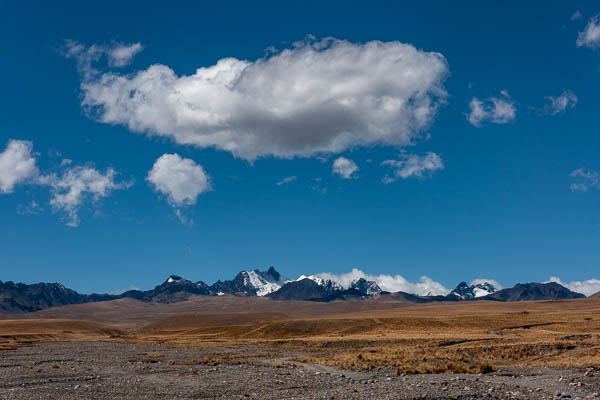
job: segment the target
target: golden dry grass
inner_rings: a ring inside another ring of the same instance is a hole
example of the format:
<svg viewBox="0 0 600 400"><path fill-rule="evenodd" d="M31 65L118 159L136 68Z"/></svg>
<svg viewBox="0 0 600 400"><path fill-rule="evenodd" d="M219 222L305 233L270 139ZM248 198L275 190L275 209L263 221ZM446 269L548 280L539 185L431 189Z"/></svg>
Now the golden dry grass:
<svg viewBox="0 0 600 400"><path fill-rule="evenodd" d="M215 351L207 362L238 362L242 359L279 358L283 354L293 361L314 363L349 369L367 370L383 366L394 367L404 373L486 372L495 367L521 365L575 366L579 367L600 366L600 301L592 299L569 301L511 303L484 302L431 304L392 310L350 313L311 318L281 320L242 326L207 326L175 331L172 325L170 331L146 331L131 339L136 342L165 344L174 346L239 349L234 358L229 351ZM242 353L242 349L257 349Z"/></svg>
<svg viewBox="0 0 600 400"><path fill-rule="evenodd" d="M600 367L600 299L512 303L484 302L441 303L382 310L374 310L309 317L291 312L199 313L169 317L129 333L104 325L79 321L43 320L0 321L0 350L3 338L19 336L24 344L31 336L38 340L117 340L123 342L209 349L195 360L167 360L172 364L198 364L239 363L262 360L316 363L346 369L367 370L379 367L393 367L400 373L478 373L505 366L547 366ZM8 347L19 345L13 341ZM149 353L149 358L159 357Z"/></svg>

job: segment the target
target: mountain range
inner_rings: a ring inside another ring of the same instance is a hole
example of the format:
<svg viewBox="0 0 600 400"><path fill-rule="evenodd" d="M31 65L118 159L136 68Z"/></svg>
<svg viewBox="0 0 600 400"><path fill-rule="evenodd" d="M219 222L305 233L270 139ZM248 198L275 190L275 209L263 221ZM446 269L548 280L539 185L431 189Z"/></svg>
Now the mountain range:
<svg viewBox="0 0 600 400"><path fill-rule="evenodd" d="M203 281L194 282L172 274L161 284L150 290L130 290L118 295L104 294L81 294L58 283L48 283L26 284L0 281L0 312L17 313L26 313L59 306L129 298L152 303L174 303L200 296L221 296L226 295L266 297L275 300L296 300L326 302L337 301L354 301L381 296L389 296L393 299L417 303L440 301L468 301L481 300L506 301L551 300L586 298L581 294L573 292L557 283L534 283L518 284L511 288L498 290L489 282L477 283L472 285L462 282L446 296L435 295L422 296L404 292L387 292L382 290L376 282L361 278L354 281L346 288L337 282L312 275L308 276L303 275L295 280L285 278L271 266L267 271L252 270L239 272L232 280L218 281L209 286Z"/></svg>

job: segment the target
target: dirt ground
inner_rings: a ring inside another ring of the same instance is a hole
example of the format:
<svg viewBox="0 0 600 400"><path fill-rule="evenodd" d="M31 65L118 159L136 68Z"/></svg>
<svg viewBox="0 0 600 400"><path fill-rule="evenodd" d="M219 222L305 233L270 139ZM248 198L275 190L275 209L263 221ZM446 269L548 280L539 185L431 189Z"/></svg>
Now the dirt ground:
<svg viewBox="0 0 600 400"><path fill-rule="evenodd" d="M483 375L463 374L415 375L397 375L392 368L381 368L365 372L340 370L333 367L285 361L291 354L279 354L280 359L268 358L254 362L210 365L195 363L200 359L206 359L206 352L231 351L227 349L188 349L105 342L53 342L0 353L0 399L18 400L51 399L196 399L214 398L233 399L379 399L543 399L566 398L593 399L600 398L600 370L568 368L510 368Z"/></svg>

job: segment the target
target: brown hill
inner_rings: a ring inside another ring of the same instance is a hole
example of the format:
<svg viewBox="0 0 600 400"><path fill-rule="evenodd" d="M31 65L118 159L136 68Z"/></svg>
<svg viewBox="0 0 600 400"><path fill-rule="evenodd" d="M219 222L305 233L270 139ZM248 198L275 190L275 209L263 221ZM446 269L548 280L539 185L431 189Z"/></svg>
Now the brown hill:
<svg viewBox="0 0 600 400"><path fill-rule="evenodd" d="M257 324L274 321L297 319L302 317L302 315L278 312L233 312L231 313L208 313L186 314L169 317L160 320L144 327L138 332L163 331L174 331L200 329L208 327L223 326L240 326Z"/></svg>
<svg viewBox="0 0 600 400"><path fill-rule="evenodd" d="M414 305L409 301L395 298L389 295L376 297L358 302L344 302L318 303L310 301L277 300L261 297L247 297L228 295L222 296L204 296L176 303L162 304L143 302L129 298L110 301L71 305L60 307L50 308L32 313L15 315L0 315L0 319L56 318L94 321L111 325L124 329L139 328L159 320L177 315L203 313L279 313L311 316L315 316L363 311L392 309Z"/></svg>
<svg viewBox="0 0 600 400"><path fill-rule="evenodd" d="M62 319L21 319L19 320L4 320L0 321L0 351L12 349L21 346L33 345L41 342L54 341L93 341L114 339L126 337L128 333L122 330L106 325L94 322Z"/></svg>
<svg viewBox="0 0 600 400"><path fill-rule="evenodd" d="M600 298L600 292L598 292L594 294L588 297L595 298Z"/></svg>

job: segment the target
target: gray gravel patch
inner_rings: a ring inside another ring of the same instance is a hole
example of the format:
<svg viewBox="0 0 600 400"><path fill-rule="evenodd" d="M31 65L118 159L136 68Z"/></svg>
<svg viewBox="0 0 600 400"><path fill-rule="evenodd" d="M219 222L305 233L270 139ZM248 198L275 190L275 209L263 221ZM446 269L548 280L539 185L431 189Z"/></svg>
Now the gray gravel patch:
<svg viewBox="0 0 600 400"><path fill-rule="evenodd" d="M252 399L510 399L598 399L600 391L600 371L568 368L512 368L485 375L424 375L396 376L392 368L382 368L367 372L349 371L303 363L295 363L285 359L269 360L232 365L192 365L205 354L215 349L187 349L102 342L94 343L71 343L46 343L39 346L20 348L14 351L0 353L0 399L18 400L53 399ZM164 353L165 357L149 357L150 353ZM177 365L168 361L177 360Z"/></svg>

